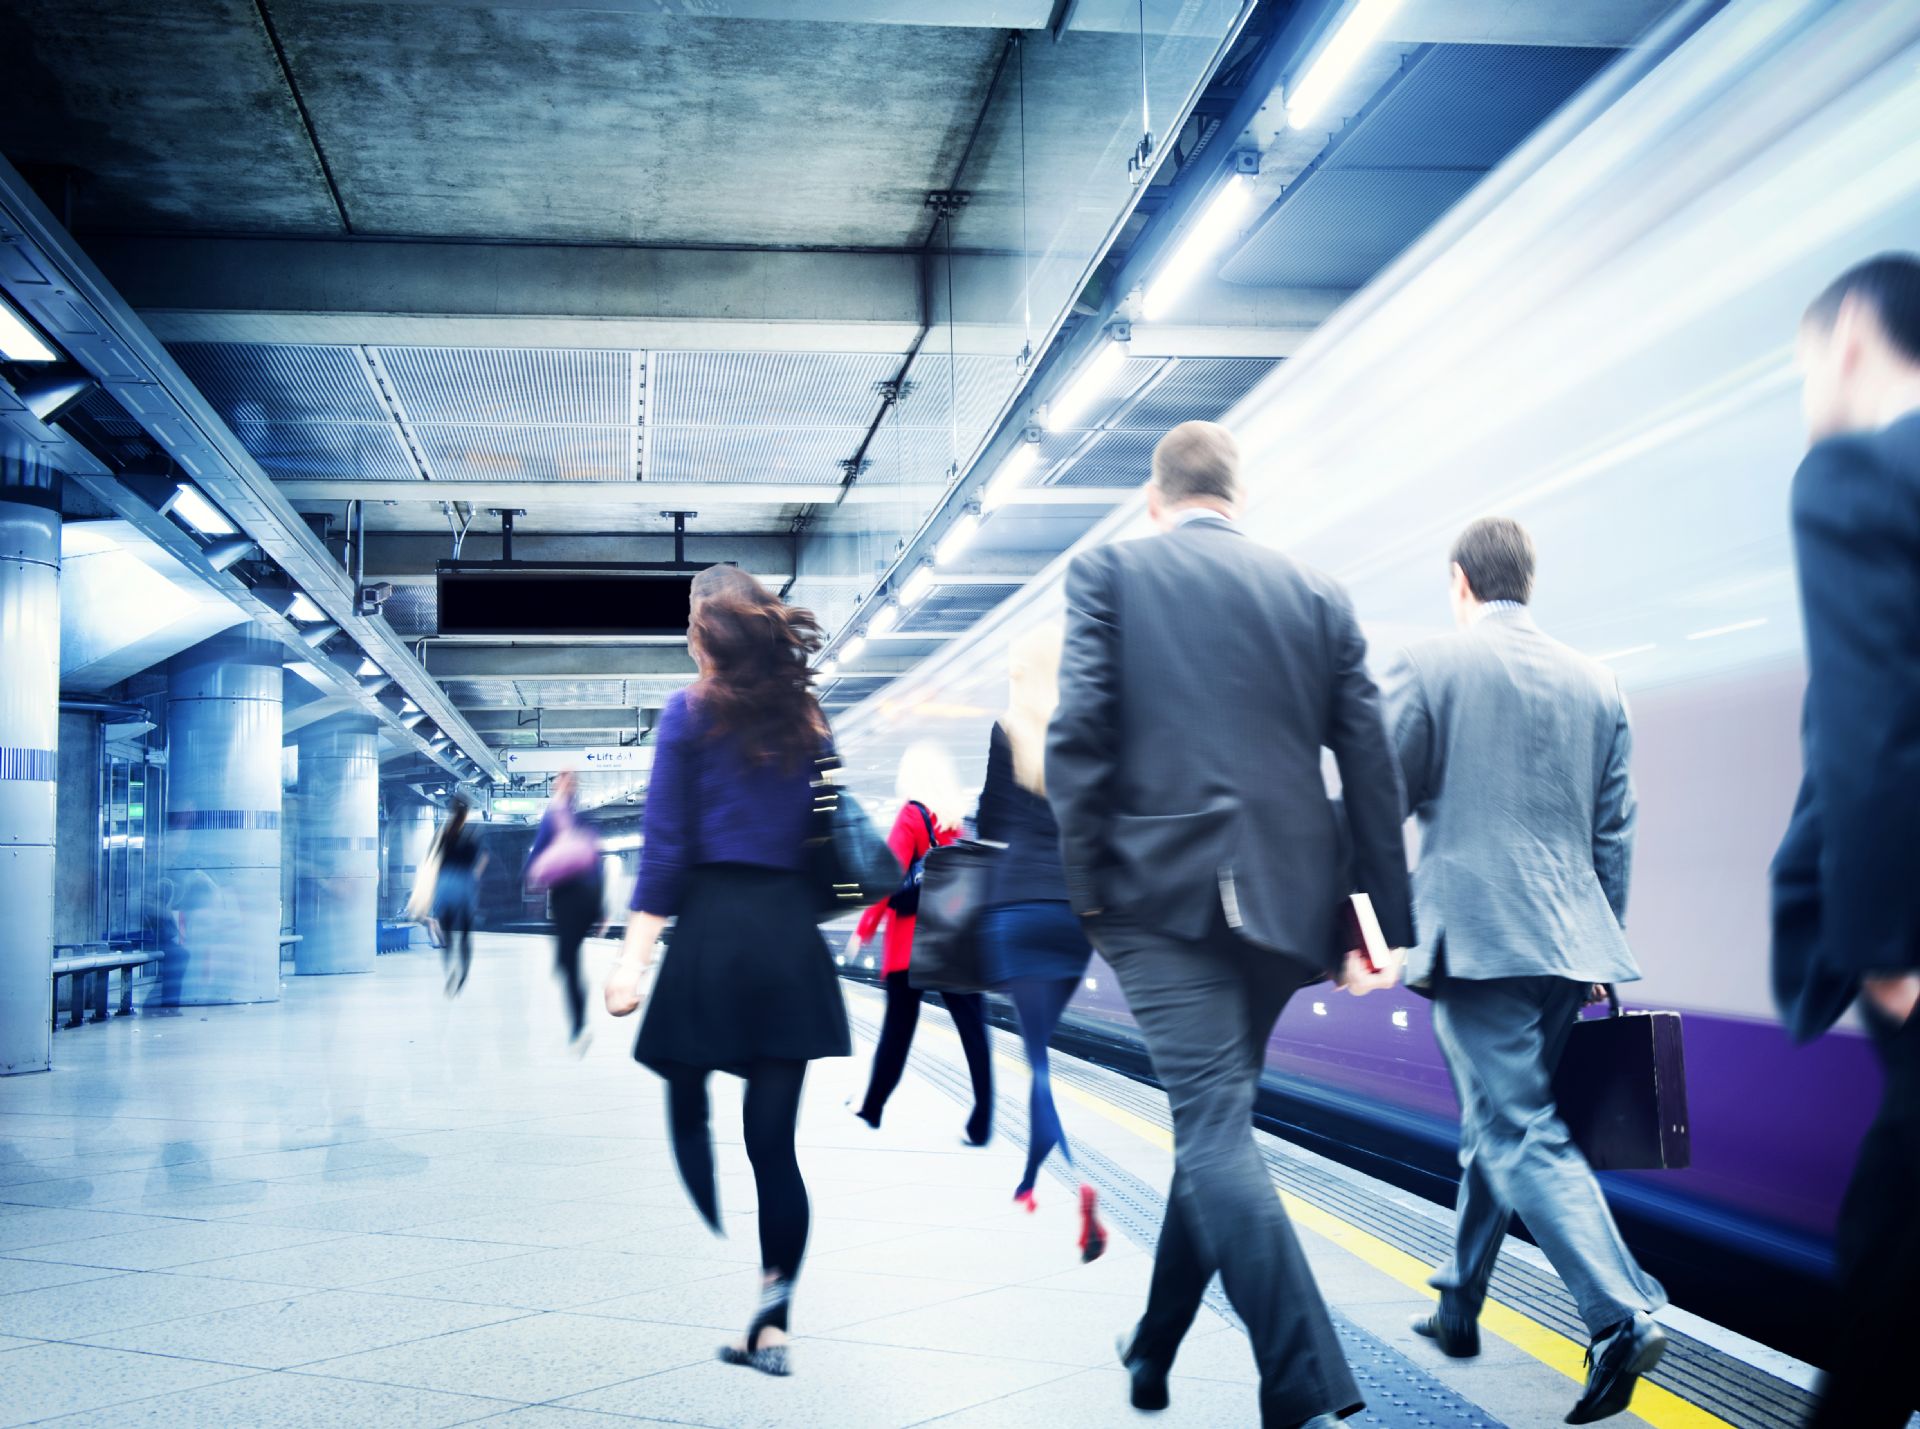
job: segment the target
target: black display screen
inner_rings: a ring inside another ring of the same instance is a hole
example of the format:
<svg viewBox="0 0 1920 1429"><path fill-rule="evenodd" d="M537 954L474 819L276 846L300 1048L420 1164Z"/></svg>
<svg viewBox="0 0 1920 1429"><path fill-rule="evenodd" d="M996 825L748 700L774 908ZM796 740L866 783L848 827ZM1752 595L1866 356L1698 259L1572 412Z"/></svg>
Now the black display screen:
<svg viewBox="0 0 1920 1429"><path fill-rule="evenodd" d="M438 622L441 635L686 635L689 623L692 572L554 571L443 571L438 572Z"/></svg>

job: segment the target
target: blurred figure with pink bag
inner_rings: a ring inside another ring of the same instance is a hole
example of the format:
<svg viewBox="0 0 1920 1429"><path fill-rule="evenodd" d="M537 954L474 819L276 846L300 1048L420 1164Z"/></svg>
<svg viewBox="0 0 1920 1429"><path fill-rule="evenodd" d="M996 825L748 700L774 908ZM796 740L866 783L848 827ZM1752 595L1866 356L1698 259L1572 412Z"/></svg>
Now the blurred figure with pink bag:
<svg viewBox="0 0 1920 1429"><path fill-rule="evenodd" d="M584 1053L591 1040L585 1024L585 989L581 973L581 951L584 940L596 923L605 923L600 844L591 824L576 810L577 778L572 770L562 771L555 779L552 797L543 815L523 873L529 889L547 892L556 935L556 968L562 978L570 1029L570 1047L578 1056Z"/></svg>

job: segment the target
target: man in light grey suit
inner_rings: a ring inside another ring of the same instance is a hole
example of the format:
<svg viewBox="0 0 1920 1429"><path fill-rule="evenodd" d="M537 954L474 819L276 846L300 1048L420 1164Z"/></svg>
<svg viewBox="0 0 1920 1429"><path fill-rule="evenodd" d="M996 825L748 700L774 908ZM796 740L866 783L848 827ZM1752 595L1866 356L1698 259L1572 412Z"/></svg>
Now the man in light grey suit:
<svg viewBox="0 0 1920 1429"><path fill-rule="evenodd" d="M1665 1301L1663 1289L1637 1266L1618 1233L1599 1186L1555 1109L1551 1079L1577 1015L1596 987L1641 976L1622 930L1635 814L1627 708L1612 672L1542 633L1527 610L1535 570L1532 542L1518 522L1494 517L1469 525L1451 552L1451 591L1458 633L1419 643L1401 654L1382 684L1411 810L1421 827L1421 855L1413 880L1419 943L1408 957L1407 982L1434 999L1434 1025L1462 1107L1461 1182L1455 1254L1430 1282L1441 1292L1438 1310L1414 1324L1451 1356L1478 1354L1477 1320L1509 1221L1516 1211L1572 1293L1594 1341L1587 1385L1567 1422L1588 1423L1626 1409L1637 1379L1661 1357L1665 1338L1649 1313Z"/></svg>

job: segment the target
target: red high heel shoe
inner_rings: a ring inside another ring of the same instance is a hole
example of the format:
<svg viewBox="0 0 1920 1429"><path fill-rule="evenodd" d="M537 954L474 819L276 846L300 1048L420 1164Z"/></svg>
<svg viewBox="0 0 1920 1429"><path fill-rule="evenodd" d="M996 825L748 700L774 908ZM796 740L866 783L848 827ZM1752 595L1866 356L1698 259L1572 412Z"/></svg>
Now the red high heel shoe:
<svg viewBox="0 0 1920 1429"><path fill-rule="evenodd" d="M1013 1199L1016 1205L1023 1207L1030 1214L1035 1213L1037 1209L1037 1202L1034 1192L1030 1189L1022 1191L1017 1191Z"/></svg>
<svg viewBox="0 0 1920 1429"><path fill-rule="evenodd" d="M1083 1263L1091 1263L1103 1254L1107 1244L1107 1235L1097 1215L1097 1194L1092 1186L1082 1183L1079 1192L1079 1203L1081 1218L1081 1229L1078 1243Z"/></svg>

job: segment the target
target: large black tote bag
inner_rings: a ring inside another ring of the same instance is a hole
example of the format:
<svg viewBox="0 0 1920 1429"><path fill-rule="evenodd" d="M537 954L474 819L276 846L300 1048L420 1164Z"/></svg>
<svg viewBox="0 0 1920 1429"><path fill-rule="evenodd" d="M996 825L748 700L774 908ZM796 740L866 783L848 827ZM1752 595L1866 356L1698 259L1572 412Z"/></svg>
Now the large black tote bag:
<svg viewBox="0 0 1920 1429"><path fill-rule="evenodd" d="M809 879L812 883L820 922L859 910L892 894L903 878L903 867L857 798L831 781L826 774L838 764L829 758L820 761L820 776L813 784L812 826L807 846Z"/></svg>
<svg viewBox="0 0 1920 1429"><path fill-rule="evenodd" d="M925 860L908 975L911 987L927 991L970 993L985 990L981 953L975 928L986 898L994 864L1003 851L1000 846L965 840L930 850Z"/></svg>
<svg viewBox="0 0 1920 1429"><path fill-rule="evenodd" d="M1593 1168L1603 1170L1683 1169L1690 1164L1690 1136L1680 1013L1668 1011L1622 1013L1616 994L1608 988L1611 1016L1579 1019L1571 1031L1553 1082L1557 1105L1574 1141Z"/></svg>

